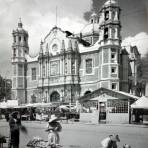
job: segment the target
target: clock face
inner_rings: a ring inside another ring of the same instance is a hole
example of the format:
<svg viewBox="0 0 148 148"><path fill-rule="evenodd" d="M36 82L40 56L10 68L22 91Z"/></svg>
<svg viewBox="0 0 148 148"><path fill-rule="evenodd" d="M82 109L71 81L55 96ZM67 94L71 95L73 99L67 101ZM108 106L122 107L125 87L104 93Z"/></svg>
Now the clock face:
<svg viewBox="0 0 148 148"><path fill-rule="evenodd" d="M58 49L58 45L57 44L53 44L52 47L52 49L55 53Z"/></svg>

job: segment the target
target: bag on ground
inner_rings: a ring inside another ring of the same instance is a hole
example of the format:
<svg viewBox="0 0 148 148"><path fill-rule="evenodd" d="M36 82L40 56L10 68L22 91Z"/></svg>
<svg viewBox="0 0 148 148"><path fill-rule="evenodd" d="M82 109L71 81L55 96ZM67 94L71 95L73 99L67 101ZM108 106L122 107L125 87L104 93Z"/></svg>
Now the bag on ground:
<svg viewBox="0 0 148 148"><path fill-rule="evenodd" d="M110 140L110 137L108 137L106 138L101 141L101 146L102 144L103 148L107 148L108 144Z"/></svg>

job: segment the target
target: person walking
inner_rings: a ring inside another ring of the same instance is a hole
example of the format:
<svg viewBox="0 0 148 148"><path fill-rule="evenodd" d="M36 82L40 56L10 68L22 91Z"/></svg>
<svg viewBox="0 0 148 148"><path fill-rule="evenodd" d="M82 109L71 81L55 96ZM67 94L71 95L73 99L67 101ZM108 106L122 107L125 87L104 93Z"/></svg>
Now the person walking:
<svg viewBox="0 0 148 148"><path fill-rule="evenodd" d="M25 127L21 125L21 117L19 112L16 111L12 113L11 112L9 121L10 133L10 138L8 148L19 148L20 136L20 129L25 133L27 133L27 131Z"/></svg>

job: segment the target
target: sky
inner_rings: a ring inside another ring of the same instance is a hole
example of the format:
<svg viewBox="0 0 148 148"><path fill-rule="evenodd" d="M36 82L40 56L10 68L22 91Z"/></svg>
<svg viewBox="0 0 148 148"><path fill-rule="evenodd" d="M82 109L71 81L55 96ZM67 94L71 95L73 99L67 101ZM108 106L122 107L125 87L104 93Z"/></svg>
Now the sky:
<svg viewBox="0 0 148 148"><path fill-rule="evenodd" d="M12 43L12 30L17 28L17 24L20 17L23 24L23 28L28 31L29 35L29 49L31 55L35 55L38 53L41 39L45 39L44 38L56 24L56 6L57 8L57 26L64 30L68 30L75 33L79 33L82 29L87 23L90 13L94 12L98 13L105 0L41 0L0 0L0 60L0 74L7 78L11 76L11 55L12 47L11 49ZM121 32L122 36L123 46L137 45L138 49L143 57L148 50L148 0L118 0L120 6L122 10L121 15L122 30Z"/></svg>

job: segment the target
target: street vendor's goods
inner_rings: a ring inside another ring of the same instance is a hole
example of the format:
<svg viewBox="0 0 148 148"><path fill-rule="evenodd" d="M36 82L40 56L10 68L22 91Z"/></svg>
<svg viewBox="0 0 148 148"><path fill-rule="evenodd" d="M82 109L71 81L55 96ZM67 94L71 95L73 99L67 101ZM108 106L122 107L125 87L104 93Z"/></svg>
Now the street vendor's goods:
<svg viewBox="0 0 148 148"><path fill-rule="evenodd" d="M28 142L27 147L33 147L46 148L46 143L42 138L38 137L34 137L33 139Z"/></svg>

